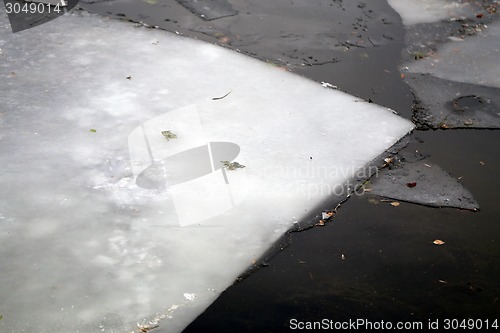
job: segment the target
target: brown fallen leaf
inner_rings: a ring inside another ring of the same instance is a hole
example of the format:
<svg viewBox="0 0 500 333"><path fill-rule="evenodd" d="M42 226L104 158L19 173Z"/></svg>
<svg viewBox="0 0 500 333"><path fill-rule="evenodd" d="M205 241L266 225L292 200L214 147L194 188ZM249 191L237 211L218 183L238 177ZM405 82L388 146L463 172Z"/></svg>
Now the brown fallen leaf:
<svg viewBox="0 0 500 333"><path fill-rule="evenodd" d="M437 239L433 241L433 244L437 245L441 245L445 244L445 242L441 240Z"/></svg>
<svg viewBox="0 0 500 333"><path fill-rule="evenodd" d="M150 331L160 326L156 323L150 323L150 325L145 325L137 324L139 331L145 333Z"/></svg>
<svg viewBox="0 0 500 333"><path fill-rule="evenodd" d="M391 202L390 204L395 207L399 206L401 204L398 202Z"/></svg>
<svg viewBox="0 0 500 333"><path fill-rule="evenodd" d="M410 182L406 184L407 186L407 187L411 188L416 187L417 183L415 182Z"/></svg>
<svg viewBox="0 0 500 333"><path fill-rule="evenodd" d="M317 222L316 225L317 226L325 226L325 221L323 220L319 220L318 224Z"/></svg>

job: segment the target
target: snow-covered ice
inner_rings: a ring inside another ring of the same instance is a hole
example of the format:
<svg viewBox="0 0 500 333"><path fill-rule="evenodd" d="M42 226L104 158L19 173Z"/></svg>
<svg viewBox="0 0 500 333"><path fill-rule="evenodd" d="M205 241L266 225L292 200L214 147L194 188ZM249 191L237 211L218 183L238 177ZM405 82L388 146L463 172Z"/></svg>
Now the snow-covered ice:
<svg viewBox="0 0 500 333"><path fill-rule="evenodd" d="M0 332L129 332L139 325L160 325L161 332L180 332L300 218L320 204L351 177L413 128L413 124L381 106L374 105L226 49L172 34L86 14L69 14L32 29L12 34L3 9L0 14L0 163L2 170L0 177ZM176 136L169 139L160 132L169 130Z"/></svg>

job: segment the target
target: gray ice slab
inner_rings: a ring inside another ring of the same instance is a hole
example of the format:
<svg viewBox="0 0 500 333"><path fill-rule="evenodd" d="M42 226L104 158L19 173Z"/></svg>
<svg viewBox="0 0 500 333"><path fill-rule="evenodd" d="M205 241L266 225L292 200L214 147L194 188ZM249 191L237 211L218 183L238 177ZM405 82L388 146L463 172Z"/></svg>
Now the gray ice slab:
<svg viewBox="0 0 500 333"><path fill-rule="evenodd" d="M207 21L218 19L224 17L233 16L239 13L235 10L234 10L230 3L225 0L176 0L178 3L196 15Z"/></svg>
<svg viewBox="0 0 500 333"><path fill-rule="evenodd" d="M398 38L393 33L390 23L398 19L397 14L383 1L371 1L362 6L359 2L345 1L317 0L313 2L306 0L251 0L247 1L229 1L240 14L222 19L210 21L203 21L181 10L176 14L183 21L182 27L192 33L199 33L212 37L215 42L228 44L233 48L239 49L243 52L267 61L298 70L304 66L321 66L343 61L346 68L355 67L350 61L354 58L352 54L363 49L384 45L390 46ZM169 29L180 29L174 23ZM355 24L351 21L354 16L357 20ZM351 73L346 75L357 76Z"/></svg>
<svg viewBox="0 0 500 333"><path fill-rule="evenodd" d="M451 207L476 211L480 208L472 195L461 183L444 170L438 166L422 160L418 160L410 163L403 163L392 168L383 169L371 183L372 185L370 193L376 195L396 200L419 204L434 207Z"/></svg>
<svg viewBox="0 0 500 333"><path fill-rule="evenodd" d="M406 46L402 57L405 63L401 67L406 82L411 88L415 96L414 114L413 119L420 129L477 128L499 128L500 122L500 62L500 25L497 14L486 4L447 0L433 1L390 1L389 4L399 12L407 28ZM482 14L476 18L476 13ZM468 20L462 18L467 16Z"/></svg>
<svg viewBox="0 0 500 333"><path fill-rule="evenodd" d="M43 4L54 5L67 6L67 2L64 0L23 0L26 2L43 3Z"/></svg>
<svg viewBox="0 0 500 333"><path fill-rule="evenodd" d="M395 115L391 110L362 100L221 47L128 23L76 12L28 30L12 34L4 11L0 8L0 167L0 300L0 332L81 333L139 331L138 325L160 325L157 332L180 332L281 237L326 200L347 196L349 180L413 128L412 123Z"/></svg>
<svg viewBox="0 0 500 333"><path fill-rule="evenodd" d="M469 128L485 128L489 129L500 128L500 89L496 88L450 81L438 78L428 74L406 74L405 81L411 88L415 96L415 103L413 107L413 119L419 129L428 129Z"/></svg>
<svg viewBox="0 0 500 333"><path fill-rule="evenodd" d="M474 36L465 36L464 39L454 38L441 45L433 55L420 60L414 61L403 66L410 72L415 73L429 73L437 77L453 81L482 85L500 88L500 21L480 28Z"/></svg>

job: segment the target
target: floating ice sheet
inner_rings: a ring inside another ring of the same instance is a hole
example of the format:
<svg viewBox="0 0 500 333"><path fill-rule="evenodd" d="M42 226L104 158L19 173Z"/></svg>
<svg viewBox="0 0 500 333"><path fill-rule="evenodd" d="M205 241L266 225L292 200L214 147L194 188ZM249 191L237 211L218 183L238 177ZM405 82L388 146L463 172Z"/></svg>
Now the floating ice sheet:
<svg viewBox="0 0 500 333"><path fill-rule="evenodd" d="M408 34L413 45L407 45L412 49L421 48L422 54L413 61L402 66L412 73L428 73L440 78L453 81L490 86L500 88L500 67L498 63L500 56L500 22L498 22L498 15L488 13L484 8L476 7L472 4L449 0L433 1L422 0L418 1L396 1L388 0L389 4L400 14L408 28ZM423 27L411 27L415 23L424 23L418 20L421 15L433 19L427 22L436 22L440 20L440 15L432 15L436 11L446 13L458 19L458 15L450 12L450 8L461 8L467 17L471 17L476 21L470 20L453 28L452 22L444 23L433 30L448 31L448 38ZM488 16L476 18L476 13L481 9L480 14ZM425 47L431 45L438 50L429 50Z"/></svg>
<svg viewBox="0 0 500 333"><path fill-rule="evenodd" d="M69 14L35 28L12 34L3 10L0 15L0 92L2 107L0 114L0 244L0 315L0 332L129 332L141 325L159 326L157 332L179 332L188 324L298 220L329 197L347 194L347 187L339 192L351 177L413 128L413 124L381 107L283 71L275 67L216 46L172 34L86 14Z"/></svg>
<svg viewBox="0 0 500 333"><path fill-rule="evenodd" d="M437 165L424 161L416 161L411 163L403 163L391 169L384 169L372 183L372 191L369 193L389 198L414 203L435 207L452 207L470 210L474 211L479 209L479 205L468 190L448 173Z"/></svg>

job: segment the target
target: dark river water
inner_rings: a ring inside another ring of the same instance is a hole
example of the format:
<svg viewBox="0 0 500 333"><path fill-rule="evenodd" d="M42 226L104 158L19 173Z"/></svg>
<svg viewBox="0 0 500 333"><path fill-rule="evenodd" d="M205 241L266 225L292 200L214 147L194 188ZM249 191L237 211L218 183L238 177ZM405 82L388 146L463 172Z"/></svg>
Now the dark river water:
<svg viewBox="0 0 500 333"><path fill-rule="evenodd" d="M387 202L374 200L366 196L353 196L341 206L334 219L325 226L291 234L291 244L272 258L267 264L227 289L205 312L186 328L185 332L288 332L299 322L329 320L345 322L361 319L374 322L421 322L424 328L437 319L443 329L447 319L488 319L490 324L500 319L500 205L498 200L500 165L500 132L492 130L441 130L414 132L413 137L419 137L403 149L431 154L428 161L441 166L470 190L481 207L479 213L449 208L433 208L407 203L394 207ZM138 1L114 1L91 4L79 3L88 11L137 21L233 48L279 66L287 65L289 70L319 82L328 82L349 93L396 110L410 120L413 95L400 76L399 66L405 31L397 14L383 0L358 1L290 1L230 1L240 11L237 16L205 22L173 1L158 0ZM446 243L440 246L432 243L436 238Z"/></svg>

